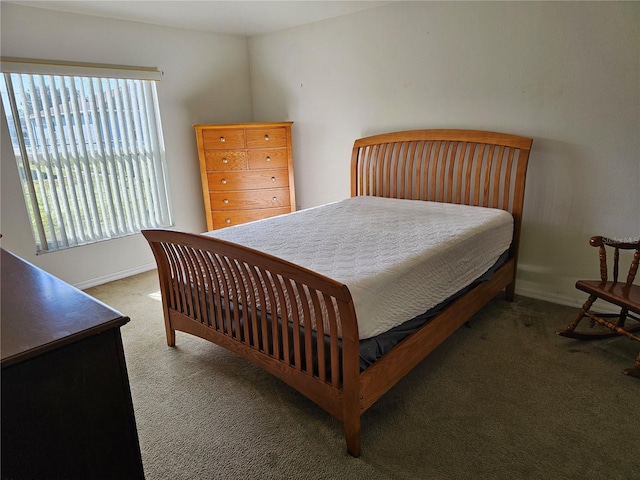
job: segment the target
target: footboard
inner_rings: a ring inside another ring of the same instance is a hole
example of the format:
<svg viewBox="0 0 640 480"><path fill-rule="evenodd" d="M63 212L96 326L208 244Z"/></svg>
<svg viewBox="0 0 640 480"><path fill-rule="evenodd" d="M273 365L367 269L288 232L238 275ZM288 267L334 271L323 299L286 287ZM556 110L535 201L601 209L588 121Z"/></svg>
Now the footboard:
<svg viewBox="0 0 640 480"><path fill-rule="evenodd" d="M220 345L238 354L275 375L305 395L339 420L354 416L353 407L358 402L344 402L346 390L348 397L357 397L359 368L358 329L350 292L345 285L286 261L245 247L207 236L167 230L147 230L142 232L150 244L157 261L168 345L175 346L175 330L192 334Z"/></svg>

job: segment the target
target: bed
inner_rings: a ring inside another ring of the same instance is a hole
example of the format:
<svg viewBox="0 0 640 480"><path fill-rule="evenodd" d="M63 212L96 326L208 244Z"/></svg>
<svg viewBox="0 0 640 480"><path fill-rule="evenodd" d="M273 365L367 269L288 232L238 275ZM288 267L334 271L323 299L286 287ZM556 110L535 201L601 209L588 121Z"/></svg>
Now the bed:
<svg viewBox="0 0 640 480"><path fill-rule="evenodd" d="M200 234L169 230L143 230L156 259L163 305L167 344L174 347L177 331L189 333L233 351L281 379L342 422L348 454L357 457L361 452L361 415L470 317L504 289L506 301L514 300L516 274L527 165L532 142L531 138L477 130L412 130L371 136L354 141L351 160L351 198L277 217Z"/></svg>

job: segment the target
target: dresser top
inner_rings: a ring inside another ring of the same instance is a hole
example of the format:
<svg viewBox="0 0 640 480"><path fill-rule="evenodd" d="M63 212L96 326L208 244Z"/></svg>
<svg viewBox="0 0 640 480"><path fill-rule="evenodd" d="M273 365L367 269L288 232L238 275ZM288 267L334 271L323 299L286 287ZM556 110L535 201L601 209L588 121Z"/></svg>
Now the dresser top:
<svg viewBox="0 0 640 480"><path fill-rule="evenodd" d="M288 121L284 122L258 122L250 123L228 124L196 124L192 127L197 130L200 129L235 129L244 128L242 129L251 128L264 128L285 127L289 127L295 122Z"/></svg>
<svg viewBox="0 0 640 480"><path fill-rule="evenodd" d="M0 252L1 358L2 368L34 357L48 351L125 324L129 318L76 288L1 248Z"/></svg>

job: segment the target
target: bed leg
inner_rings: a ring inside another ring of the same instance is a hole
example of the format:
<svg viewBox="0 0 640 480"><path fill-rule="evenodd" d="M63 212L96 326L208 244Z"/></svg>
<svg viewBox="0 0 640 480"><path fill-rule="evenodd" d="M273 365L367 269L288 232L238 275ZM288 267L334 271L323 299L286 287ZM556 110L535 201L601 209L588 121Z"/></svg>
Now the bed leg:
<svg viewBox="0 0 640 480"><path fill-rule="evenodd" d="M505 291L505 299L510 302L513 302L515 299L515 280L514 280L506 286Z"/></svg>
<svg viewBox="0 0 640 480"><path fill-rule="evenodd" d="M173 347L175 347L176 341L176 331L171 326L170 320L166 316L165 319L165 326L166 338L168 346Z"/></svg>
<svg viewBox="0 0 640 480"><path fill-rule="evenodd" d="M356 414L355 418L345 420L343 424L348 454L356 458L360 456L361 452L360 416Z"/></svg>
<svg viewBox="0 0 640 480"><path fill-rule="evenodd" d="M166 333L168 346L173 347L175 347L176 341L176 339L175 330L171 329L167 329Z"/></svg>

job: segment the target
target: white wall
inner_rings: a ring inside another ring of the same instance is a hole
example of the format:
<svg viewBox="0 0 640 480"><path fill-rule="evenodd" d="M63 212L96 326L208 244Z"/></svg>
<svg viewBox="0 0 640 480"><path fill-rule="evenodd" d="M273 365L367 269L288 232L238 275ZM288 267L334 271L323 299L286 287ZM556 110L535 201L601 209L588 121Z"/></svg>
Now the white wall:
<svg viewBox="0 0 640 480"><path fill-rule="evenodd" d="M527 186L518 293L575 305L584 299L572 286L577 278L597 276L597 258L585 241L594 233L623 237L640 235L640 2L402 2L285 31L246 39L67 14L1 3L1 54L5 56L67 60L160 67L166 73L159 89L176 227L194 232L206 229L192 123L293 120L297 202L304 208L349 196L349 154L355 138L381 132L414 128L459 127L502 131L534 137ZM36 256L5 125L2 126L1 245L75 285L86 286L153 267L150 251L141 235Z"/></svg>
<svg viewBox="0 0 640 480"><path fill-rule="evenodd" d="M246 122L252 119L248 58L246 39L236 36L202 33L51 11L1 3L1 56L125 65L157 67L164 72L163 80L157 85L163 126L175 224L177 228L198 232L206 230L195 135L192 124ZM155 267L152 253L141 234L37 256L20 187L6 123L2 113L2 150L1 219L2 247L19 255L38 266L75 285L85 287Z"/></svg>
<svg viewBox="0 0 640 480"><path fill-rule="evenodd" d="M402 2L281 32L249 38L249 44L254 120L285 119L294 121L293 134L297 203L304 208L349 196L349 162L353 139L381 132L417 128L467 128L502 131L534 138L528 175L517 293L574 305L585 300L574 288L576 278L598 277L597 254L586 242L595 233L628 238L640 233L640 2Z"/></svg>

